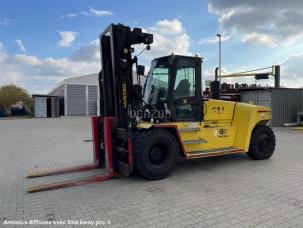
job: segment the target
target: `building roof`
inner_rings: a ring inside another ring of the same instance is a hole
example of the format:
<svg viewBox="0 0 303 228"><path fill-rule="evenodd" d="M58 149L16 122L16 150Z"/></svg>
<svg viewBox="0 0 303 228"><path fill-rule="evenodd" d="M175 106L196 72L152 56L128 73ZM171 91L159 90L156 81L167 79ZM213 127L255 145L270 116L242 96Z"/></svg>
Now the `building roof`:
<svg viewBox="0 0 303 228"><path fill-rule="evenodd" d="M32 97L57 97L59 96L50 95L36 94L32 94Z"/></svg>
<svg viewBox="0 0 303 228"><path fill-rule="evenodd" d="M52 89L50 91L48 94L50 94L63 85L67 84L72 85L88 85L99 86L98 75L98 73L94 73L90 74L81 76L74 77L65 79L62 81ZM137 82L136 72L134 70L133 73L133 81L135 85ZM145 77L144 76L140 76L141 84L144 85L145 79Z"/></svg>
<svg viewBox="0 0 303 228"><path fill-rule="evenodd" d="M97 86L99 85L98 80L98 73L93 73L91 74L80 76L69 78L67 78L62 81L52 89L50 91L48 94L50 94L57 89L63 85L67 84L78 85L90 85Z"/></svg>

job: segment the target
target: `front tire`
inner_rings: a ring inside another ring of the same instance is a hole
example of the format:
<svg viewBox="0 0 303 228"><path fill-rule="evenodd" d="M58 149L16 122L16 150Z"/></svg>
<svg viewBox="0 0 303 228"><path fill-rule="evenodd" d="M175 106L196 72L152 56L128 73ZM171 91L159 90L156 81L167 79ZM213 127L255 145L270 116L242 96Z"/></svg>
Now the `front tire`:
<svg viewBox="0 0 303 228"><path fill-rule="evenodd" d="M276 142L274 133L273 132L271 128L265 125L257 125L254 129L252 133L251 138L250 147L248 153L247 153L250 158L256 160L262 160L269 159L272 155L275 149Z"/></svg>
<svg viewBox="0 0 303 228"><path fill-rule="evenodd" d="M146 179L151 180L157 180L165 178L171 174L177 162L179 154L179 146L177 141L174 135L165 130L159 129L151 129L153 130L141 131L135 133L134 138L134 168L140 175Z"/></svg>

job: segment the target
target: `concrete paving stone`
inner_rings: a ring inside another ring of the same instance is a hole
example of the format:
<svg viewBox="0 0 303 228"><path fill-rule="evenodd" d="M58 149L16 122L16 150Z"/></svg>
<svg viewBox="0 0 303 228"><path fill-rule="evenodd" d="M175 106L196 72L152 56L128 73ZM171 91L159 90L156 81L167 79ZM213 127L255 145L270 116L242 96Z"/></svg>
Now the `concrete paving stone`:
<svg viewBox="0 0 303 228"><path fill-rule="evenodd" d="M26 172L44 169L65 167L89 163L93 160L92 144L82 141L91 138L91 132L90 119L85 117L75 117L73 118L0 120L0 224L4 219L19 220L39 219L44 220L111 220L112 225L103 227L241 227L303 227L303 168L302 164L303 156L302 150L303 146L302 133L283 128L274 128L277 144L276 151L271 159L264 161L252 161L244 154L188 161L180 160L175 171L168 179L150 182L136 176L128 178L120 178L105 182L45 192L30 194L26 193L26 188L34 184L39 184L76 178L98 174L101 170L31 179L24 179Z"/></svg>

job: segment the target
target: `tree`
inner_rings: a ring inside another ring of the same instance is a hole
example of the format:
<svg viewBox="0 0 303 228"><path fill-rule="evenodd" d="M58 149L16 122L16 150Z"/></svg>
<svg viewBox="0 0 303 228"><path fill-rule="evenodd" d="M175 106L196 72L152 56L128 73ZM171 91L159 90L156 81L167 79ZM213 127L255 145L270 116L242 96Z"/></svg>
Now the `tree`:
<svg viewBox="0 0 303 228"><path fill-rule="evenodd" d="M31 110L33 106L32 102L32 98L28 92L24 89L16 86L17 85L9 84L11 85L7 85L0 87L0 106L8 108L12 105L17 103L17 102L21 101Z"/></svg>

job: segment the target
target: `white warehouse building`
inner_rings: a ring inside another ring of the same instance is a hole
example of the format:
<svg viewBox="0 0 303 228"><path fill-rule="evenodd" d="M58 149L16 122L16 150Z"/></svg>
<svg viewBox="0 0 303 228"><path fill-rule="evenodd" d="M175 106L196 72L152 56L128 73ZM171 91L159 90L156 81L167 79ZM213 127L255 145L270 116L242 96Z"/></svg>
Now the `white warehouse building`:
<svg viewBox="0 0 303 228"><path fill-rule="evenodd" d="M88 116L97 115L99 95L98 73L94 73L92 74L70 78L64 80L51 90L47 95L54 96L59 96L59 115L72 116Z"/></svg>
<svg viewBox="0 0 303 228"><path fill-rule="evenodd" d="M52 89L46 96L57 98L59 105L59 116L89 116L98 115L99 111L99 90L98 73L94 73L86 75L70 78L65 79ZM140 81L143 86L145 80L145 76L140 76ZM134 83L138 83L137 82L136 72L133 72L134 76L133 77ZM54 111L55 106L50 108Z"/></svg>

